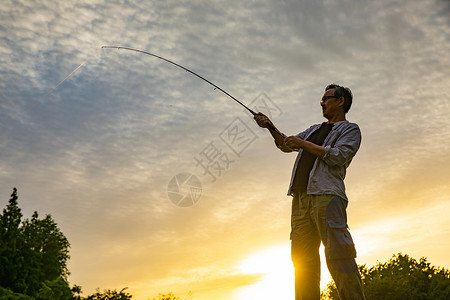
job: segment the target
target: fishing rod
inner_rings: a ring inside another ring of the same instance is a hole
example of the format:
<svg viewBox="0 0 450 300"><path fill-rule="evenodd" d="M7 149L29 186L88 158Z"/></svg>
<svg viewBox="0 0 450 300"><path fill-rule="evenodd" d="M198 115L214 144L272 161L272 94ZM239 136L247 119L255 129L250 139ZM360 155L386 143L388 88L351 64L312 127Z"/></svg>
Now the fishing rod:
<svg viewBox="0 0 450 300"><path fill-rule="evenodd" d="M213 86L214 86L214 88L219 90L242 106L247 110L253 115L254 115L258 114L251 109L245 105L240 101L224 90L212 82L191 70L181 65L170 60L155 54L148 52L132 48L119 46L102 46L101 48L119 49L132 51L152 56L174 65L194 75ZM287 137L277 129L271 124L267 124L267 127L272 130L279 135L284 138L285 137Z"/></svg>

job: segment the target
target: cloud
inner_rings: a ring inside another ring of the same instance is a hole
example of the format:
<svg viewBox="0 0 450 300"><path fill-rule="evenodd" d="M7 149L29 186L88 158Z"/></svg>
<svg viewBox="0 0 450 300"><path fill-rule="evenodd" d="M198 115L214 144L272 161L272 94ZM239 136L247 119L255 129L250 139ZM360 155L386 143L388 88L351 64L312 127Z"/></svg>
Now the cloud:
<svg viewBox="0 0 450 300"><path fill-rule="evenodd" d="M445 211L447 211L449 204L448 200L435 205L424 207L420 210L407 208L408 212L401 215L381 217L377 221L367 223L357 230L353 230L352 233L355 239L360 257L364 257L369 261L369 265L374 264L377 260L382 261L387 260L391 255L402 252L413 256L417 258L424 256L429 258L434 264L441 265L446 264L446 257L444 253L435 252L430 249L437 247L448 248L447 238L450 232L441 229L445 227L446 220ZM432 221L428 216L433 215Z"/></svg>

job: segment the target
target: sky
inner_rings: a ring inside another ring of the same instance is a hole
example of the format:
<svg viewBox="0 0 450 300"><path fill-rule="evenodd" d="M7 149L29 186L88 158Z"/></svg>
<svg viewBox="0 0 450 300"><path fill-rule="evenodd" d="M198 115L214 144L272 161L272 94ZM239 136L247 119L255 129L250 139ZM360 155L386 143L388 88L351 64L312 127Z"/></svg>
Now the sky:
<svg viewBox="0 0 450 300"><path fill-rule="evenodd" d="M134 299L145 300L170 291L181 297L198 300L293 299L293 271L289 251L290 214L291 198L286 195L295 154L285 154L276 149L270 135L254 123L250 113L216 88L173 65L141 53L100 47L107 45L129 47L157 54L180 64L210 80L254 110L267 113L282 132L292 136L323 120L319 103L327 84L336 83L350 87L355 99L347 119L360 125L363 142L347 173L348 221L358 252L357 264L375 265L399 253L426 258L434 265L450 268L450 218L450 161L450 118L450 2L446 0L314 1L99 1L28 1L3 0L0 9L0 195L4 208L14 187L18 188L19 204L26 219L36 210L42 216L50 213L70 242L69 283L81 286L85 296L99 290L128 288ZM324 266L322 286L331 280Z"/></svg>

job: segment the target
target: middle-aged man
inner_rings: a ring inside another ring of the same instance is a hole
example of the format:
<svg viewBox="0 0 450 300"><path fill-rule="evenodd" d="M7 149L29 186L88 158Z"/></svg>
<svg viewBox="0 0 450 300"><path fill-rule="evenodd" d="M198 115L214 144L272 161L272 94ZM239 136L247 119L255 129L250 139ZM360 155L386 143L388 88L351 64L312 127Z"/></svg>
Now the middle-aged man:
<svg viewBox="0 0 450 300"><path fill-rule="evenodd" d="M355 260L356 254L355 247L348 229L346 210L348 201L345 191L344 179L346 170L360 146L361 140L361 133L358 125L346 120L346 114L350 109L353 98L351 90L336 84L330 84L325 88L325 92L320 102L323 115L328 121L321 124L314 125L295 136L286 137L278 131L271 121L262 113L256 114L254 118L258 125L269 130L275 141L276 146L283 152L299 151L293 170L288 194L293 196L291 219L291 255L295 270L295 300L318 300L320 296L320 260L319 251L320 243L324 243L327 266L336 284L341 300L365 299L360 276Z"/></svg>

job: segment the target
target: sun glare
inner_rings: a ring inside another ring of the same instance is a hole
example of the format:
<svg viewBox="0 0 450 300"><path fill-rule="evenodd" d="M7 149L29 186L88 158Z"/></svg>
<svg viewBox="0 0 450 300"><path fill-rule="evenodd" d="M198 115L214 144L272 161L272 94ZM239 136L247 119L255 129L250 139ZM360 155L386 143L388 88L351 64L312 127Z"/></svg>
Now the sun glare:
<svg viewBox="0 0 450 300"><path fill-rule="evenodd" d="M233 299L256 299L260 300L287 299L294 299L294 269L290 257L290 245L280 245L265 249L261 251L251 255L242 261L238 268L239 271L245 274L261 274L262 278L259 282L253 284L239 289ZM321 248L322 274L321 286L324 288L331 278L327 269L323 255L323 247Z"/></svg>

